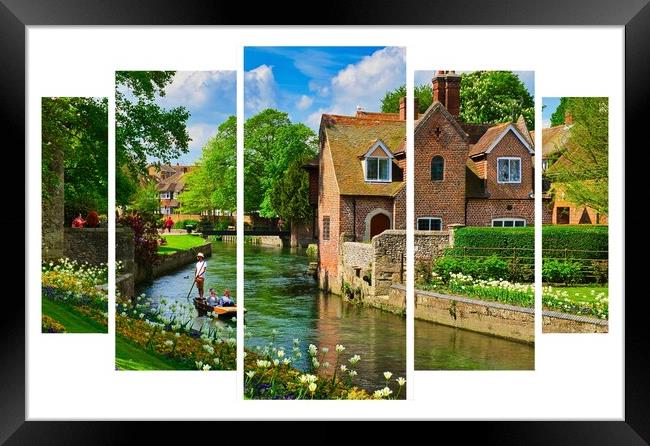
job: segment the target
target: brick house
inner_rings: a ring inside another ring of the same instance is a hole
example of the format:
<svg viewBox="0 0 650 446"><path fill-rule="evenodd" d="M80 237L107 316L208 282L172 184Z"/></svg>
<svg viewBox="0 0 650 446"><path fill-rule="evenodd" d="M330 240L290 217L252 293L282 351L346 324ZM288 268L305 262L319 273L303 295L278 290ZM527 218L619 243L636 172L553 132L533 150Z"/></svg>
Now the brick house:
<svg viewBox="0 0 650 446"><path fill-rule="evenodd" d="M607 215L602 214L587 206L579 206L574 203L565 200L565 193L561 184L553 184L551 194L551 183L544 177L543 184L543 213L549 217L543 223L562 224L608 224ZM553 163L562 162L564 148L568 138L573 122L572 116L567 113L563 124L542 129L542 170L543 176L547 169L552 169Z"/></svg>
<svg viewBox="0 0 650 446"><path fill-rule="evenodd" d="M148 166L148 175L156 182L159 195L160 205L160 213L164 215L170 215L175 213L180 206L178 199L178 195L185 189L185 175L193 169L193 166L177 165L152 165Z"/></svg>
<svg viewBox="0 0 650 446"><path fill-rule="evenodd" d="M340 288L339 267L340 245L342 241L364 242L388 229L404 229L406 210L405 171L406 163L405 144L406 124L406 102L402 99L399 113L379 113L357 110L355 116L345 116L329 114L322 114L319 135L319 158L304 166L310 172L311 200L314 209L319 247L319 280L322 288L335 291Z"/></svg>
<svg viewBox="0 0 650 446"><path fill-rule="evenodd" d="M468 124L460 121L460 76L451 71L438 71L433 79L433 102L424 114L417 116L414 132L414 152L415 228L419 230L446 230L451 225L460 224L470 226L516 227L534 224L534 144L523 117L514 122L475 124Z"/></svg>

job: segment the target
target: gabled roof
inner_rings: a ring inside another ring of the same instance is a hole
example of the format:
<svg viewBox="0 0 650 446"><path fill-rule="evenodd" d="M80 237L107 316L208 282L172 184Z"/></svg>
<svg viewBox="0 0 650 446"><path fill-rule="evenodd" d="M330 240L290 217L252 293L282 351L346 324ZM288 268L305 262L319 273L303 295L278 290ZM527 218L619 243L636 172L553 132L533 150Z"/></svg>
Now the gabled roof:
<svg viewBox="0 0 650 446"><path fill-rule="evenodd" d="M372 154L378 147L385 153L387 157L391 158L395 157L393 153L386 145L381 139L375 139L370 146L359 155L359 158L366 158Z"/></svg>
<svg viewBox="0 0 650 446"><path fill-rule="evenodd" d="M176 192L180 192L184 189L186 180L185 175L181 170L181 172L177 172L169 177L161 181L157 184L157 188L159 192L170 192L168 191Z"/></svg>
<svg viewBox="0 0 650 446"><path fill-rule="evenodd" d="M366 152L377 140L381 141L391 153L396 153L401 146L406 134L406 121L395 120L391 114L358 112L356 117L348 116L322 114L320 130L330 149L339 190L341 195L359 195L394 196L403 186L403 181L395 181L383 183L370 183L365 181L362 165L359 155ZM392 171L397 172L398 166L394 162Z"/></svg>
<svg viewBox="0 0 650 446"><path fill-rule="evenodd" d="M467 134L453 116L447 110L442 103L438 101L434 101L425 112L424 114L420 115L418 120L416 120L415 125L414 134L417 134L419 130L425 127L425 125L431 118L435 113L440 112L452 125L463 138L464 140L468 141L468 136Z"/></svg>
<svg viewBox="0 0 650 446"><path fill-rule="evenodd" d="M532 155L534 152L533 147L530 143L527 138L522 135L516 125L511 122L501 123L488 129L475 145L470 149L469 154L470 157L480 155L484 153L490 153L492 150L508 132L512 131Z"/></svg>

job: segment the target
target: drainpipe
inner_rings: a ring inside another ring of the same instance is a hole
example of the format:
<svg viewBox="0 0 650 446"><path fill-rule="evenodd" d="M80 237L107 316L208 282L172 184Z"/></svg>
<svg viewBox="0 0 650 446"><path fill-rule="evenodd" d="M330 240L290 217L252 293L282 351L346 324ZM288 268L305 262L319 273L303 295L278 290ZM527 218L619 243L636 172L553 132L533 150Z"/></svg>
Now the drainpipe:
<svg viewBox="0 0 650 446"><path fill-rule="evenodd" d="M356 198L354 198L353 201L353 241L357 242L356 241Z"/></svg>

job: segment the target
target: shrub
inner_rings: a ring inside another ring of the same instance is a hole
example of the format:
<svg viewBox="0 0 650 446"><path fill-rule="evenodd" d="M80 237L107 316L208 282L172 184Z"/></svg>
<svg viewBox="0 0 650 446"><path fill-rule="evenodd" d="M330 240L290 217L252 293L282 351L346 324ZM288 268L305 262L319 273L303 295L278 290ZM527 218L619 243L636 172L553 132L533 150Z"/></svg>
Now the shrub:
<svg viewBox="0 0 650 446"><path fill-rule="evenodd" d="M415 283L418 285L424 285L430 283L432 279L432 270L433 266L431 261L426 261L420 260L415 263Z"/></svg>
<svg viewBox="0 0 650 446"><path fill-rule="evenodd" d="M157 228L159 222L156 216L152 214L142 213L133 213L121 217L118 223L132 228L134 232L134 254L135 260L139 265L143 267L148 275L150 274L152 265L159 261L159 257L157 253L159 236Z"/></svg>
<svg viewBox="0 0 650 446"><path fill-rule="evenodd" d="M175 223L174 222L173 228L176 229L186 229L186 225L194 225L194 228L198 226L199 222L198 220L190 219L186 219L184 220L180 220Z"/></svg>
<svg viewBox="0 0 650 446"><path fill-rule="evenodd" d="M583 277L582 266L579 262L571 261L564 261L552 259L544 259L542 267L542 278L544 282L551 283L557 283L572 284L580 282Z"/></svg>
<svg viewBox="0 0 650 446"><path fill-rule="evenodd" d="M542 245L544 258L559 258L608 259L608 226L580 225L561 225L559 226L549 225L543 227ZM590 251L588 252L578 252L580 251Z"/></svg>
<svg viewBox="0 0 650 446"><path fill-rule="evenodd" d="M504 249L513 248L530 249L534 249L534 227L507 228L477 227L467 227L457 229L454 234L454 244L455 248L464 248L467 254L474 255L481 255L502 254ZM471 252L471 248L495 248L494 252L487 249L478 249Z"/></svg>
<svg viewBox="0 0 650 446"><path fill-rule="evenodd" d="M608 260L591 260L592 272L593 276L597 283L602 284L608 282Z"/></svg>
<svg viewBox="0 0 650 446"><path fill-rule="evenodd" d="M484 258L466 258L450 256L444 256L436 260L432 271L441 277L444 282L448 283L452 274L461 274L481 279L507 279L510 275L508 262L494 255Z"/></svg>

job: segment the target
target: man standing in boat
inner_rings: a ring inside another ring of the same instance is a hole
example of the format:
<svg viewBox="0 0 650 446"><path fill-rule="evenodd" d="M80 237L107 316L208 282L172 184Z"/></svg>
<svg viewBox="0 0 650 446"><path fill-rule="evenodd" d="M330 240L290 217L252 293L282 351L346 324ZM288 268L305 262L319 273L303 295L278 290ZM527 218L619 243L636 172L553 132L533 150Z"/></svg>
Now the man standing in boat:
<svg viewBox="0 0 650 446"><path fill-rule="evenodd" d="M204 290L205 274L207 265L204 259L203 253L199 252L197 255L197 262L195 268L195 281L199 294L199 298L203 298L204 294Z"/></svg>

